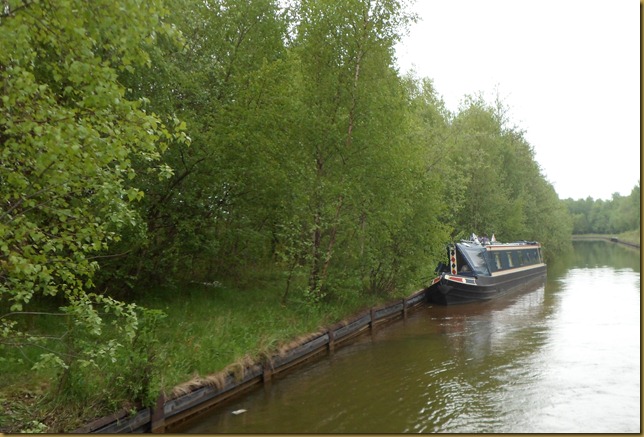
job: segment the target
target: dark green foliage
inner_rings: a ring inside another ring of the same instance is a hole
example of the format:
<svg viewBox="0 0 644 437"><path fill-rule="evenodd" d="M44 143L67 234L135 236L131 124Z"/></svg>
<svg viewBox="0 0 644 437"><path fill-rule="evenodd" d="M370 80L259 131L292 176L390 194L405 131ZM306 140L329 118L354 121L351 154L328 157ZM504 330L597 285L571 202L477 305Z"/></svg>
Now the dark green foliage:
<svg viewBox="0 0 644 437"><path fill-rule="evenodd" d="M640 208L641 202L640 186L639 181L628 196L622 196L615 192L610 200L599 199L595 200L591 197L575 200L568 198L564 202L573 218L573 234L617 234L629 231L639 230L641 225L640 218Z"/></svg>
<svg viewBox="0 0 644 437"><path fill-rule="evenodd" d="M480 235L496 236L498 241L510 241L523 239L539 241L546 247L546 255L551 255L565 248L569 243L572 225L570 216L551 185L545 178L534 158L534 151L519 129L506 127L507 122L504 118L505 109L499 101L493 107L481 99L467 98L463 103L451 126L452 134L450 138L448 151L452 172L449 177L452 181L448 195L456 199L450 206L456 229L462 232L474 232Z"/></svg>

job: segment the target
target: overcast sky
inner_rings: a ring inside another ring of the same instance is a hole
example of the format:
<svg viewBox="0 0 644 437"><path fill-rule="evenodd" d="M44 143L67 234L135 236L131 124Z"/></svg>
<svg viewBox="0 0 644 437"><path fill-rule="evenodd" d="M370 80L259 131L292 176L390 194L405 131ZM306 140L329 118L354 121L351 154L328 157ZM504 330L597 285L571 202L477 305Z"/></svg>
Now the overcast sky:
<svg viewBox="0 0 644 437"><path fill-rule="evenodd" d="M525 137L534 148L537 161L561 198L578 198L610 199L614 192L627 196L640 178L640 2L636 0L417 0L412 9L421 17L396 49L401 74L413 69L418 77L430 77L449 110L456 111L463 96L482 93L490 104L495 101L496 91L509 109L510 122L525 131Z"/></svg>

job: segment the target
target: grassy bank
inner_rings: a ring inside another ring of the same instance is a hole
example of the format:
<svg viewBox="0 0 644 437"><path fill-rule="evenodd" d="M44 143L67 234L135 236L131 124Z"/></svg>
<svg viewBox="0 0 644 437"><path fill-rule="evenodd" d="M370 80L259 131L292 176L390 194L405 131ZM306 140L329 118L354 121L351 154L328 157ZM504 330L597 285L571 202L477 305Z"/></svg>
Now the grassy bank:
<svg viewBox="0 0 644 437"><path fill-rule="evenodd" d="M573 239L607 239L616 238L620 241L632 244L640 245L640 230L636 230L618 234L585 234L573 235Z"/></svg>
<svg viewBox="0 0 644 437"><path fill-rule="evenodd" d="M382 299L359 298L338 300L314 306L304 304L296 299L281 303L282 287L276 284L241 290L218 284L192 284L180 292L175 289L156 290L148 293L140 303L149 307L163 310L168 316L158 333L161 343L167 345L162 349L164 369L161 387L167 390L196 376L202 376L222 370L228 365L257 357L275 349L280 345L302 335L313 332L324 326L340 320L358 310L382 303Z"/></svg>
<svg viewBox="0 0 644 437"><path fill-rule="evenodd" d="M635 230L637 231L631 231L617 235L617 237L620 241L624 241L633 244L640 244L640 230Z"/></svg>
<svg viewBox="0 0 644 437"><path fill-rule="evenodd" d="M360 310L392 300L395 297L360 296L356 293L345 293L343 297L314 305L305 305L293 291L283 303L283 283L277 273L259 274L245 280L246 285L218 283L202 284L193 283L171 288L158 288L139 291L136 302L149 308L162 310L167 315L157 329L157 339L153 353L155 369L151 392L156 393L162 390L169 394L177 385L218 372L235 363L241 363L258 357L293 339L340 320ZM87 392L64 395L56 392L56 382L60 375L50 367L32 370L32 365L43 348L10 349L9 356L0 359L0 370L3 376L0 386L0 432L40 431L49 432L62 432L71 431L98 417L112 413L118 408L130 405L127 398L115 399L108 386L119 369L112 369L108 363L99 369L79 370L78 376ZM50 319L32 321L41 324L38 328L54 337L61 335L65 328L58 318ZM62 345L52 339L44 348L59 351Z"/></svg>

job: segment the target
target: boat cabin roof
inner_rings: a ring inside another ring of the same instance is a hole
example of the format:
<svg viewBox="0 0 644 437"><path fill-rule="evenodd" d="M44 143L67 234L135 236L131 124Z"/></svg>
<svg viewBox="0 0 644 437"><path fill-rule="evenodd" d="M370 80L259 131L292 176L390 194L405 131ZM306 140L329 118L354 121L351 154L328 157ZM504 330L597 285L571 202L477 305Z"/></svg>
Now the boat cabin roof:
<svg viewBox="0 0 644 437"><path fill-rule="evenodd" d="M522 241L507 243L494 243L483 245L476 241L463 241L455 244L457 251L457 262L460 267L467 265L468 268L464 269L459 268L459 272L464 272L462 274L492 276L498 272L519 268L527 267L531 265L539 264L543 262L540 249L540 244L536 242Z"/></svg>

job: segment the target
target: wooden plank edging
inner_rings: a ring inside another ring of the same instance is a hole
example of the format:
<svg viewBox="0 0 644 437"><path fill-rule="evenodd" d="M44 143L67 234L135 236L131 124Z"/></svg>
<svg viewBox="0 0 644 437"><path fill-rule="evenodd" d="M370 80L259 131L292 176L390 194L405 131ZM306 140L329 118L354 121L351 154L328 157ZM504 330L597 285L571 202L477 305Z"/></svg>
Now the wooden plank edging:
<svg viewBox="0 0 644 437"><path fill-rule="evenodd" d="M329 327L319 335L292 349L285 355L275 354L269 357L262 363L256 363L244 369L241 379L230 372L226 377L223 386L219 388L211 385L196 387L191 392L172 398L167 398L161 393L154 408L140 409L136 415L127 418L128 411L123 410L117 413L94 421L74 431L76 433L89 433L164 432L172 425L185 420L255 385L270 381L273 375L287 370L323 353L331 353L341 344L366 332L372 332L377 322L383 322L400 318L406 319L408 311L424 302L426 289L421 289L408 297L392 303L360 313L348 322L341 322Z"/></svg>

